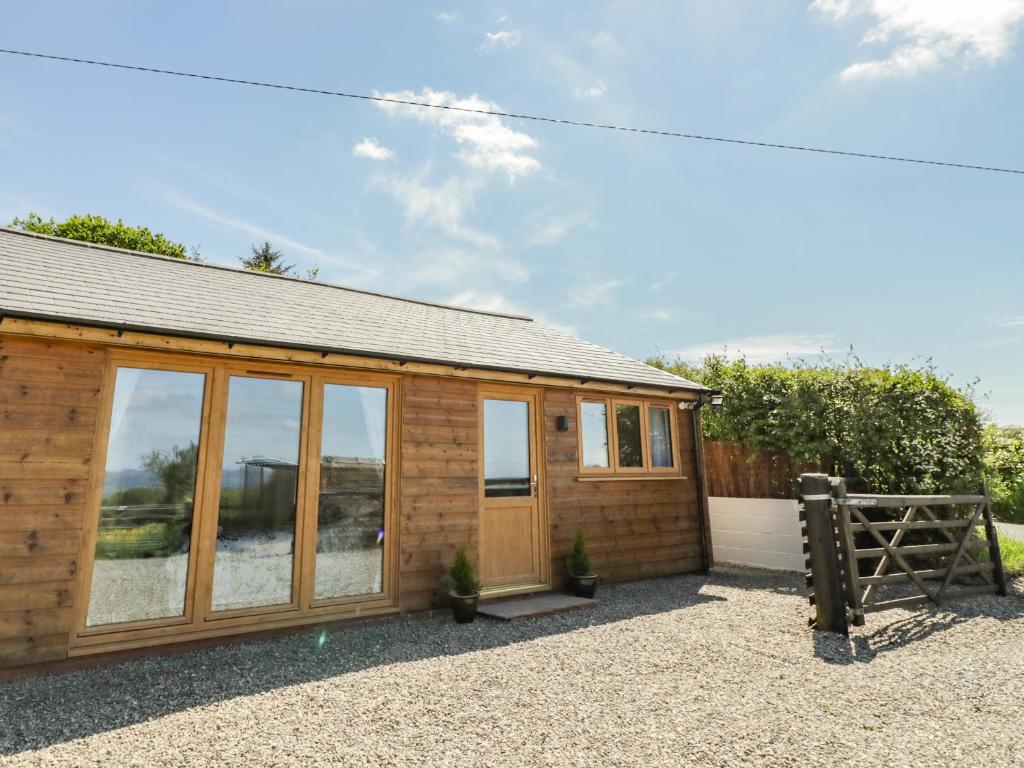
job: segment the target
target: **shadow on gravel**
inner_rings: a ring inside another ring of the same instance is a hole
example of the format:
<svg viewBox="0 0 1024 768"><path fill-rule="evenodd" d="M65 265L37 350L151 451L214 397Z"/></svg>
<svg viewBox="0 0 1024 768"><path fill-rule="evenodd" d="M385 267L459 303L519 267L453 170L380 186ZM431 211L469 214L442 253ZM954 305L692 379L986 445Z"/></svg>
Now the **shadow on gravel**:
<svg viewBox="0 0 1024 768"><path fill-rule="evenodd" d="M512 622L479 619L471 625L456 625L448 615L410 615L381 623L300 630L289 634L134 659L41 677L27 677L0 684L0 755L11 755L136 724L192 708L288 686L316 681L379 666L479 651L614 622L689 608L726 598L701 593L703 586L744 587L755 579L716 573L709 575L684 575L602 587L595 608Z"/></svg>
<svg viewBox="0 0 1024 768"><path fill-rule="evenodd" d="M838 664L869 663L879 655L896 650L973 620L989 618L1001 621L1012 621L1024 618L1024 597L1012 591L1007 597L989 596L953 600L939 608L924 609L909 616L903 611L868 614L865 628L852 629L850 638L828 632L814 632L814 655L829 663Z"/></svg>

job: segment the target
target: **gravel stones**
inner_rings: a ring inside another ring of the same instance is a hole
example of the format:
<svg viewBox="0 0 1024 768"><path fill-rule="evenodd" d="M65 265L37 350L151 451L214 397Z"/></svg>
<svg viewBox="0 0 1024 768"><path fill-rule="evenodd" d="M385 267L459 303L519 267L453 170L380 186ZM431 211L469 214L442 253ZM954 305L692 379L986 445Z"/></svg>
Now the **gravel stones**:
<svg viewBox="0 0 1024 768"><path fill-rule="evenodd" d="M1017 580L1011 598L983 597L953 602L939 610L893 611L873 615L848 638L807 630L808 607L799 578L722 569L708 576L682 576L602 587L597 608L528 620L455 625L446 615L404 617L385 623L318 630L0 684L0 764L74 766L298 765L391 766L591 766L1024 765L1024 580Z"/></svg>

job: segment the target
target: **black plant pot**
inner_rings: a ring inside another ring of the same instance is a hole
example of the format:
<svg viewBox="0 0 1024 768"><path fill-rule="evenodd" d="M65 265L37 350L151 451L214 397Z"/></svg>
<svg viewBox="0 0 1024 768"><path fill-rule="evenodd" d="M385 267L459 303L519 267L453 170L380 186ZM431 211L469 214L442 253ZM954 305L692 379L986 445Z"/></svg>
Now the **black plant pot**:
<svg viewBox="0 0 1024 768"><path fill-rule="evenodd" d="M458 595L453 592L449 592L451 603L454 618L456 622L461 624L470 623L474 621L477 611L477 607L479 599L479 592L469 595Z"/></svg>
<svg viewBox="0 0 1024 768"><path fill-rule="evenodd" d="M597 579L597 575L577 576L570 574L568 577L570 588L573 594L579 597L593 599L596 591Z"/></svg>

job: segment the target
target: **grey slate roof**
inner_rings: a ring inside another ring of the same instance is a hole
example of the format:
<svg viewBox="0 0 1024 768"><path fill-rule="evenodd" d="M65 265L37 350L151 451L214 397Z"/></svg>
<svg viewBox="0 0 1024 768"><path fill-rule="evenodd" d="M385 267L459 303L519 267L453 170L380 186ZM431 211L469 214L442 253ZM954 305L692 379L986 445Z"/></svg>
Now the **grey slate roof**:
<svg viewBox="0 0 1024 768"><path fill-rule="evenodd" d="M514 371L678 389L704 389L700 385L654 368L525 317L457 308L309 281L271 276L61 239L0 227L0 314L210 339L255 343L496 370Z"/></svg>

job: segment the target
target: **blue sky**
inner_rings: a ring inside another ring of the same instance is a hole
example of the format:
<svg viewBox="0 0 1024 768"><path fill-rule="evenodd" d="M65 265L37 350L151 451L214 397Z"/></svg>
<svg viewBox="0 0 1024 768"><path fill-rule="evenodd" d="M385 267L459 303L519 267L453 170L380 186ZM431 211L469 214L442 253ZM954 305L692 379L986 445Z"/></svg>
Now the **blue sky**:
<svg viewBox="0 0 1024 768"><path fill-rule="evenodd" d="M960 384L978 377L982 403L998 421L1024 423L1024 268L1020 247L1024 177L858 160L378 106L370 103L0 56L0 221L31 211L59 217L88 211L150 227L200 250L206 260L234 264L252 242L268 238L302 267L319 265L321 279L434 300L529 314L637 358L657 353L693 357L724 348L761 360L854 348L867 363L932 360ZM0 46L362 93L407 93L441 103L496 105L504 110L724 136L1024 168L1021 34L1024 0L893 0L444 3L95 2L85 5L39 1L6 8Z"/></svg>

